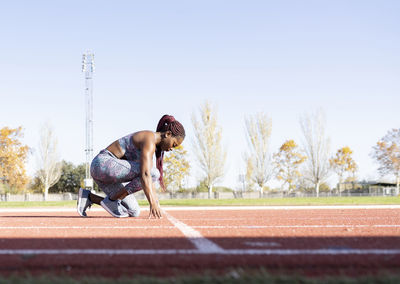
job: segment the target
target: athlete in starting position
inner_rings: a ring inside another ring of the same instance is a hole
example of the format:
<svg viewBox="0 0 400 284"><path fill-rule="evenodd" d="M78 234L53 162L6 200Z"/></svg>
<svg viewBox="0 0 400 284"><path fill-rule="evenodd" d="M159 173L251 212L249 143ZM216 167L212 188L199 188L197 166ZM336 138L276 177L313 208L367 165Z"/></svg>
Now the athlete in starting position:
<svg viewBox="0 0 400 284"><path fill-rule="evenodd" d="M91 164L91 175L94 180L107 196L104 198L100 196L96 195L85 189L80 189L78 199L77 210L80 215L86 217L86 209L94 203L100 205L114 217L137 217L140 213L140 208L133 193L143 189L150 206L149 218L153 217L158 218L163 217L155 190L155 182L159 180L161 188L165 190L163 179L163 159L164 151L169 151L178 146L182 143L185 137L185 130L181 123L176 120L173 116L165 115L160 119L156 131L141 131L133 133L119 139L100 152L93 160ZM154 152L156 155L156 168L153 168L153 158Z"/></svg>

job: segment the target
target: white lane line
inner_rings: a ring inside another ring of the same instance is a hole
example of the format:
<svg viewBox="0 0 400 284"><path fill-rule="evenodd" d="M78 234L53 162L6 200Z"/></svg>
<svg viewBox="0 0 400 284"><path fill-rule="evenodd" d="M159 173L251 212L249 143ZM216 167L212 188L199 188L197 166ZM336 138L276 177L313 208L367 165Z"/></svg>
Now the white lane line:
<svg viewBox="0 0 400 284"><path fill-rule="evenodd" d="M211 251L196 249L176 249L178 250L170 249L163 250L147 249L136 250L132 249L6 249L4 250L0 250L0 255L158 255L174 255L179 254L202 255L206 254L227 255L297 255L400 255L400 249L258 249L231 249Z"/></svg>
<svg viewBox="0 0 400 284"><path fill-rule="evenodd" d="M326 209L400 209L400 205L334 205L312 206L271 206L265 205L267 206L181 206L177 207L173 206L163 206L163 211L199 211L214 210L218 211L229 210L296 210L303 210ZM76 212L76 208L0 208L0 213L27 212ZM106 212L101 208L92 208L87 212ZM146 211L149 209L145 206L141 211Z"/></svg>
<svg viewBox="0 0 400 284"><path fill-rule="evenodd" d="M0 227L0 230L10 230L27 229L25 230L34 229L86 229L90 230L95 229L119 229L117 230L126 229L172 229L176 227L174 226L20 226L22 227L14 226L7 226L5 227Z"/></svg>
<svg viewBox="0 0 400 284"><path fill-rule="evenodd" d="M237 205L239 206L201 206L173 207L175 206L167 207L163 207L164 210L171 211L197 211L214 210L218 211L225 210L303 210L326 209L400 209L400 205L335 205L305 206L301 205L297 206L267 206L269 205L261 206L243 206Z"/></svg>
<svg viewBox="0 0 400 284"><path fill-rule="evenodd" d="M275 242L271 242L255 241L248 241L244 242L245 245L255 247L279 247L282 245L279 243Z"/></svg>
<svg viewBox="0 0 400 284"><path fill-rule="evenodd" d="M189 228L196 229L254 229L293 228L400 228L400 225L381 225L377 224L375 225L264 225L254 225L226 226L216 225L192 226ZM1 226L0 230L8 230L27 229L25 230L34 229L120 229L118 230L125 229L172 229L177 226ZM179 222L183 224L185 223Z"/></svg>
<svg viewBox="0 0 400 284"><path fill-rule="evenodd" d="M191 241L198 250L203 253L216 253L221 252L224 250L223 249L213 242L203 237L200 232L197 231L193 229L193 228L178 220L169 214L165 212L164 213L164 214L171 223L182 232L189 241Z"/></svg>
<svg viewBox="0 0 400 284"><path fill-rule="evenodd" d="M380 227L388 227L399 228L400 226L400 225L264 225L253 225L255 226L249 225L244 225L240 226L192 226L193 228L216 229L247 229L280 228L359 228Z"/></svg>

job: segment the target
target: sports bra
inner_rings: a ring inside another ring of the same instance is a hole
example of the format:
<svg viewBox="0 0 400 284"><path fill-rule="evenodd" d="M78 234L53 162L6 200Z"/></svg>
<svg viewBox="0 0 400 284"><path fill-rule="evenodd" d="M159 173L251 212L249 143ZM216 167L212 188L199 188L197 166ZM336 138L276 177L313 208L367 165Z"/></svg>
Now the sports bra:
<svg viewBox="0 0 400 284"><path fill-rule="evenodd" d="M124 156L121 158L123 159L131 161L135 161L140 162L140 158L142 153L142 150L137 148L133 143L133 141L132 136L136 133L132 133L130 134L125 136L119 139L118 141L121 147L124 152ZM154 136L156 135L154 132Z"/></svg>
<svg viewBox="0 0 400 284"><path fill-rule="evenodd" d="M142 150L135 147L132 137L135 134L133 133L130 134L125 136L119 139L118 141L121 147L124 152L124 156L121 158L131 161L135 161L139 162L140 160Z"/></svg>

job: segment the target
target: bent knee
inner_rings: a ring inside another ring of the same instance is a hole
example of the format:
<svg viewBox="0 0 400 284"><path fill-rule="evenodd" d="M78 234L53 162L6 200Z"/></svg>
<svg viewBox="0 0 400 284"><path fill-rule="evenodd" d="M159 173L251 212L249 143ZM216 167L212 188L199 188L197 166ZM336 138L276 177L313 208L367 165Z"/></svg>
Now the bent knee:
<svg viewBox="0 0 400 284"><path fill-rule="evenodd" d="M140 207L138 207L134 209L129 209L127 210L129 215L129 217L136 217L140 216Z"/></svg>

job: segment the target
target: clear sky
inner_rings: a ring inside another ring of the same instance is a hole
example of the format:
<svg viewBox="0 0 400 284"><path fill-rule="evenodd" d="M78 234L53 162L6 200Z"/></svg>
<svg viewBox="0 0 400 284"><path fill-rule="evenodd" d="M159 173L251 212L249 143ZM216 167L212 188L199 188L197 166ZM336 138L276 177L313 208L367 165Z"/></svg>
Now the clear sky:
<svg viewBox="0 0 400 284"><path fill-rule="evenodd" d="M81 54L90 48L95 54L96 68L94 79L94 149L96 153L118 138L134 131L145 129L154 130L159 119L165 113L173 115L184 124L188 135L184 145L190 152L193 131L190 117L206 99L216 106L228 153L227 173L222 185L236 186L238 173L243 170L242 155L247 148L244 130L244 117L263 111L272 118L273 125L271 141L274 153L286 139L301 140L299 116L322 108L326 114L332 154L339 148L347 145L354 150L354 158L359 165L359 178L376 179L376 165L370 157L372 146L390 129L399 127L400 91L400 1L375 0L294 1L183 1L17 1L3 1L0 5L0 126L24 127L24 142L34 149L38 147L40 126L49 119L58 137L61 158L77 164L85 161L84 143L85 138L84 78L81 68ZM34 172L35 158L31 154L28 165L29 174ZM191 176L198 177L198 170L194 169Z"/></svg>

